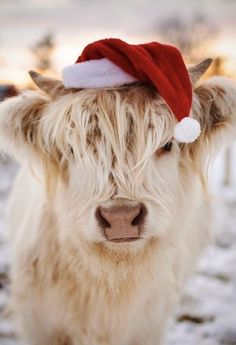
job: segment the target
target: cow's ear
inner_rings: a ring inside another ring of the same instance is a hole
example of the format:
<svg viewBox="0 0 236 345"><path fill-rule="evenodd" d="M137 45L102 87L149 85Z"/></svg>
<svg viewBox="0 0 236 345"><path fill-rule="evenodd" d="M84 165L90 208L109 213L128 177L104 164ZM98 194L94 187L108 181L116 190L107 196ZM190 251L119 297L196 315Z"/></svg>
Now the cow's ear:
<svg viewBox="0 0 236 345"><path fill-rule="evenodd" d="M43 113L45 106L49 103L50 99L44 95L31 91L25 93L16 97L11 98L1 103L0 104L0 151L13 155L16 159L21 161L25 155L25 150L36 148L36 143L40 119Z"/></svg>
<svg viewBox="0 0 236 345"><path fill-rule="evenodd" d="M44 76L34 71L29 71L29 74L32 80L37 87L48 95L53 99L54 99L59 96L67 94L73 91L73 89L66 89L63 84L60 80L49 77Z"/></svg>
<svg viewBox="0 0 236 345"><path fill-rule="evenodd" d="M207 142L216 144L215 147L223 146L232 140L236 134L236 83L232 80L221 77L212 77L197 87L194 92L194 109L195 115L201 123L202 132L199 140L203 142Z"/></svg>

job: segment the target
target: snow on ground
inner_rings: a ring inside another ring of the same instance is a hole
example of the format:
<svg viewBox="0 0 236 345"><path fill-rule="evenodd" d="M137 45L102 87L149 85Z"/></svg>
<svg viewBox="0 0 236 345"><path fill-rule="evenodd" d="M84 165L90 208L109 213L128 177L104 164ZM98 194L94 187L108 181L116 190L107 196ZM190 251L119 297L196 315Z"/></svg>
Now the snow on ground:
<svg viewBox="0 0 236 345"><path fill-rule="evenodd" d="M173 320L170 325L167 335L166 345L236 345L236 186L234 192L226 193L221 193L221 197L214 197L214 203L215 213L217 217L215 229L213 229L216 234L216 238L214 242L209 248L201 260L197 272L187 285L180 305ZM16 169L16 165L8 161L1 161L0 157L0 345L24 345L14 336L14 329L11 317L6 309L9 296L8 283L8 258L7 247L4 241L4 228L3 215L7 196L9 192ZM221 178L216 169L214 176L216 180ZM222 157L217 164L222 164Z"/></svg>

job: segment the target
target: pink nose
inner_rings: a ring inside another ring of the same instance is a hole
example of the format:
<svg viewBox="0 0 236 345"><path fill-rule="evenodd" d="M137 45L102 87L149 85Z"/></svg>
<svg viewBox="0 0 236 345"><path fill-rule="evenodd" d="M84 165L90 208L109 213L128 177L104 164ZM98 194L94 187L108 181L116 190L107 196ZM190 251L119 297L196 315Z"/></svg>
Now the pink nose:
<svg viewBox="0 0 236 345"><path fill-rule="evenodd" d="M110 208L106 208L100 207L96 210L96 217L98 222L100 226L103 230L107 240L119 242L130 241L140 238L144 223L147 211L143 204L140 204L136 206L115 206Z"/></svg>

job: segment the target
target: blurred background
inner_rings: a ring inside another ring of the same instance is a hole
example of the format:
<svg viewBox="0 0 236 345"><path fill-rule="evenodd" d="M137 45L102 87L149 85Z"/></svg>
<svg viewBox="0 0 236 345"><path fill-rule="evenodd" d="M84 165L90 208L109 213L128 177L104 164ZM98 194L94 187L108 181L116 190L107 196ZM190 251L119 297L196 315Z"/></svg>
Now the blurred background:
<svg viewBox="0 0 236 345"><path fill-rule="evenodd" d="M132 43L141 43L151 41L174 44L181 50L187 63L193 64L209 57L214 58L214 63L206 76L223 75L236 79L236 0L167 0L163 1L153 0L0 0L0 101L33 86L28 75L28 70L33 69L42 73L60 78L60 72L63 66L73 63L87 44L98 39L109 37L117 37ZM216 220L214 228L216 239L201 261L197 273L187 286L181 305L169 327L166 344L171 345L214 345L221 344L236 345L236 196L236 144L220 153L210 172L209 181L212 194ZM0 157L0 345L20 344L14 334L14 327L11 321L11 315L4 310L9 296L8 285L8 254L5 238L4 213L6 201L18 166L6 157Z"/></svg>

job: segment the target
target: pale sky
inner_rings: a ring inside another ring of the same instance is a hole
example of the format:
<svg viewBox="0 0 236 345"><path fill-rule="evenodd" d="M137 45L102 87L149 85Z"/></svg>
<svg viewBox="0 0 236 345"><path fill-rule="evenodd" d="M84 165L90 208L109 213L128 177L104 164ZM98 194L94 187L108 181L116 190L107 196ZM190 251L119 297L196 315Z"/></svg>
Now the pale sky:
<svg viewBox="0 0 236 345"><path fill-rule="evenodd" d="M230 0L149 0L62 0L0 0L0 80L7 80L19 82L24 81L27 70L33 68L34 62L29 47L49 31L54 34L58 48L55 52L54 61L58 72L64 65L73 63L85 45L95 40L106 37L118 37L135 43L153 40L158 40L160 34L158 27L162 22L175 16L188 20L195 14L203 14L205 18L217 28L221 42L215 49L221 49L223 53L234 55L236 60L236 48L234 48L236 37L236 0Z"/></svg>

